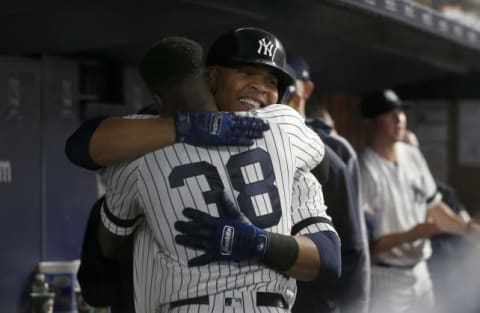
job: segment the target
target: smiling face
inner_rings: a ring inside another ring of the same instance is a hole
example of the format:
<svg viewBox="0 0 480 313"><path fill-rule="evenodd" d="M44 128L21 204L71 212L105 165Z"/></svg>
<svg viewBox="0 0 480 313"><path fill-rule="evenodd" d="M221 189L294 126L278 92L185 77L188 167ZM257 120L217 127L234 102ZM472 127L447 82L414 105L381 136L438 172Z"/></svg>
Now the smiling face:
<svg viewBox="0 0 480 313"><path fill-rule="evenodd" d="M208 68L207 76L209 85L214 96L219 110L224 111L246 111L277 103L278 99L278 80L271 70L266 67L255 65L239 65L235 67L212 66Z"/></svg>

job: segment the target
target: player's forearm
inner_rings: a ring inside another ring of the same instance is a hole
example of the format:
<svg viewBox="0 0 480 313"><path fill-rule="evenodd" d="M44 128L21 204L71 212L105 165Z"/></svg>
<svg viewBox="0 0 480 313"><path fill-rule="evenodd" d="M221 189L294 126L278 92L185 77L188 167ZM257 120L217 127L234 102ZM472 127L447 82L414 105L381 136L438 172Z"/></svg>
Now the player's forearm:
<svg viewBox="0 0 480 313"><path fill-rule="evenodd" d="M428 218L432 219L438 226L441 231L462 236L466 235L467 223L461 216L452 211L450 207L443 202L441 202L433 207L428 211Z"/></svg>
<svg viewBox="0 0 480 313"><path fill-rule="evenodd" d="M145 154L174 143L175 139L174 123L172 118L161 118L143 119L139 120L135 119L128 119L117 117L111 117L102 122L95 131L90 141L89 148L89 152L91 157L94 162L102 166L108 166L133 159Z"/></svg>
<svg viewBox="0 0 480 313"><path fill-rule="evenodd" d="M131 119L116 117L92 119L86 122L70 136L66 143L65 150L67 156L72 163L84 168L94 170L134 159L145 154L175 143L180 142L198 146L220 146L224 145L243 146L250 146L254 140L263 136L263 132L269 129L268 123L258 118L246 116L240 116L227 112L177 112L174 118Z"/></svg>
<svg viewBox="0 0 480 313"><path fill-rule="evenodd" d="M467 224L464 237L472 243L476 245L480 245L480 225L477 223L473 221L471 221Z"/></svg>
<svg viewBox="0 0 480 313"><path fill-rule="evenodd" d="M314 280L317 276L319 272L320 264L320 255L318 250L316 246L313 241L306 237L302 236L294 236L298 246L298 256L296 261L286 274L298 280L303 281L309 281Z"/></svg>
<svg viewBox="0 0 480 313"><path fill-rule="evenodd" d="M373 256L390 250L393 248L420 238L417 238L409 231L405 232L388 234L381 237L370 244L370 250Z"/></svg>
<svg viewBox="0 0 480 313"><path fill-rule="evenodd" d="M269 233L270 241L270 246L267 250L265 257L262 260L267 266L278 271L283 272L296 279L302 281L339 279L341 269L340 244L337 235L333 232L326 231L302 236L292 236Z"/></svg>

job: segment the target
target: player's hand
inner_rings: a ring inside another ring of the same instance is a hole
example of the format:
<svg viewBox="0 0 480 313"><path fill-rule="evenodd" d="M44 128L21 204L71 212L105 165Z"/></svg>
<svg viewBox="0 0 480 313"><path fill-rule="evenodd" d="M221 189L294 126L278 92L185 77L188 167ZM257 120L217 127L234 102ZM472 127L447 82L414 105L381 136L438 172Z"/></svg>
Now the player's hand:
<svg viewBox="0 0 480 313"><path fill-rule="evenodd" d="M175 115L175 122L176 142L183 142L194 145L209 146L226 145L247 146L252 145L254 139L263 137L263 132L269 129L269 125L261 119L253 117L239 116L230 112L177 112Z"/></svg>
<svg viewBox="0 0 480 313"><path fill-rule="evenodd" d="M450 207L442 203L440 203L434 207L429 210L427 214L427 219L437 224L441 231L448 233L459 235L464 235L467 227L467 222L459 215L452 211Z"/></svg>
<svg viewBox="0 0 480 313"><path fill-rule="evenodd" d="M217 261L241 261L250 259L263 257L268 246L268 236L267 232L246 222L230 201L223 197L222 206L222 210L226 217L218 218L192 208L186 208L182 213L191 221L177 221L175 224L175 229L181 233L175 237L176 243L197 249L205 250L205 254L193 258L188 261L188 266L198 266Z"/></svg>

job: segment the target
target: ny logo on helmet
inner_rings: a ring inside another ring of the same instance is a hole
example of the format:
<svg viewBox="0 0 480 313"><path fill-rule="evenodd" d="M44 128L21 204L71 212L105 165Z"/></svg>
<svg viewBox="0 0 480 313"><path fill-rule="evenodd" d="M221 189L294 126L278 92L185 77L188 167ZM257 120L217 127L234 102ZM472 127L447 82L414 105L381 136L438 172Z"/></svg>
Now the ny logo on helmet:
<svg viewBox="0 0 480 313"><path fill-rule="evenodd" d="M257 52L258 54L262 54L265 56L271 57L273 59L275 55L277 48L277 46L269 40L268 43L265 38L262 38L262 39L258 41L259 45Z"/></svg>

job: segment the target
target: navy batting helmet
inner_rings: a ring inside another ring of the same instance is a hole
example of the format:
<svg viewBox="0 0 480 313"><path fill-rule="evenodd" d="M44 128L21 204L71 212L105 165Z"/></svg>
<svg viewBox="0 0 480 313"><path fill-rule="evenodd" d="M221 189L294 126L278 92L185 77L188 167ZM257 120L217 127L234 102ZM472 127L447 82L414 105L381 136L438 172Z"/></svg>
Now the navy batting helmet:
<svg viewBox="0 0 480 313"><path fill-rule="evenodd" d="M294 84L294 79L287 71L286 53L282 44L276 36L262 29L251 27L244 27L229 32L223 35L216 40L211 47L207 55L206 62L207 66L217 65L229 67L242 64L264 65L272 69L275 75L278 79L278 95L280 100L287 86Z"/></svg>

